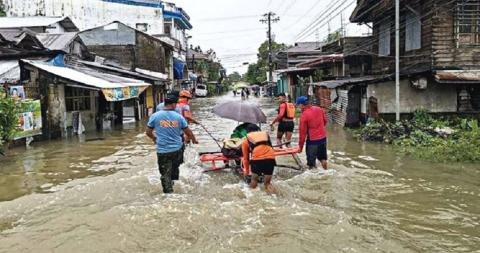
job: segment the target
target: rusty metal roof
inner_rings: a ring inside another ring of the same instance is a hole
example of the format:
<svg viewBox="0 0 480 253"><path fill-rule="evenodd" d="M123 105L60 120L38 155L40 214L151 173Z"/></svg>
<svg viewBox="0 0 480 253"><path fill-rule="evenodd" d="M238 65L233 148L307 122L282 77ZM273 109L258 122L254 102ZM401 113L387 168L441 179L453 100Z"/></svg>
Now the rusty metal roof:
<svg viewBox="0 0 480 253"><path fill-rule="evenodd" d="M436 81L440 82L441 83L479 83L480 85L480 70L444 70L442 71L436 71L435 76Z"/></svg>

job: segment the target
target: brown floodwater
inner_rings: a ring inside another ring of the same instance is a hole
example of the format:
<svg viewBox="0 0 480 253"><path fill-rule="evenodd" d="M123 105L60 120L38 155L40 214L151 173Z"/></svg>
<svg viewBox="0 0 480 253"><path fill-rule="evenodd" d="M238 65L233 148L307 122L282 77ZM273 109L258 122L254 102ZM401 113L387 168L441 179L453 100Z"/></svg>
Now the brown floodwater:
<svg viewBox="0 0 480 253"><path fill-rule="evenodd" d="M108 132L49 142L35 143L29 148L16 148L8 152L8 156L0 158L0 252L443 252L480 252L480 166L473 164L424 162L399 154L390 146L355 141L343 128L329 126L330 171L315 170L302 173L284 168L277 168L274 184L278 191L277 195L269 196L261 189L251 190L231 171L205 173L198 161L198 152L218 150L214 142L200 127L192 126L202 144L186 148L186 162L181 168L181 179L174 187L176 194L166 196L162 194L153 145L143 134L144 122ZM223 100L240 99L227 96L219 98L196 99L193 104L195 116L219 139L229 134L238 123L216 117L211 111L213 106ZM271 119L275 113L275 106L267 99L250 99L259 103ZM286 164L294 162L284 156L279 163Z"/></svg>

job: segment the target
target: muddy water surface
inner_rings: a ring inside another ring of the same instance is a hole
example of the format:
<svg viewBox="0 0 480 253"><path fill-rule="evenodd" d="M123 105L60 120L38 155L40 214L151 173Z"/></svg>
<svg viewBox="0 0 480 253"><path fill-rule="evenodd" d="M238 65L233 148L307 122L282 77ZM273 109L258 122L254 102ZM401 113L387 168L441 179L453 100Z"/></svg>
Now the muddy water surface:
<svg viewBox="0 0 480 253"><path fill-rule="evenodd" d="M181 170L182 178L175 186L176 195L164 196L161 192L153 145L142 133L144 128L140 125L126 129L104 133L101 141L90 137L45 143L36 143L29 150L15 149L5 158L0 158L0 215L0 252L480 252L480 170L478 165L427 163L400 156L388 146L357 143L342 128L330 127L330 144L331 170L324 172L318 170L301 173L281 168L277 169L274 183L279 193L275 196L268 196L261 190L250 190L232 172L204 173L197 161L197 151L214 151L218 149L209 136L199 127L193 127L202 144L187 148L187 159ZM236 122L221 120L211 113L211 107L221 100L236 99L231 97L216 99L199 99L194 102L195 114L217 139L224 137L236 126ZM271 118L276 110L267 99L257 100ZM290 159L282 158L280 163L290 163Z"/></svg>

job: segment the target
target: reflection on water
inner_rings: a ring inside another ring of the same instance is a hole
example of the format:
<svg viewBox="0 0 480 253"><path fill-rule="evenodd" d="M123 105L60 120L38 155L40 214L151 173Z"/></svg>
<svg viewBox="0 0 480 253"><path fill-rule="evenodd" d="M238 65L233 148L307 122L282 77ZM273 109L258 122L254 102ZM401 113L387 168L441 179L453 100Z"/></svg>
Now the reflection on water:
<svg viewBox="0 0 480 253"><path fill-rule="evenodd" d="M130 129L105 133L101 141L70 140L36 144L30 150L17 149L1 160L0 199L13 201L0 202L0 252L336 252L478 252L480 248L480 236L478 232L480 212L480 181L478 166L466 164L442 164L423 162L399 155L389 146L356 142L340 127L330 127L329 145L332 171L310 171L303 173L281 168L277 169L274 184L278 190L277 196L267 196L262 189L251 190L229 171L214 173L202 173L197 154L201 151L214 151L218 149L213 141L200 127L192 126L202 144L187 148L186 164L181 167L181 180L175 186L176 195L164 196L161 192L153 145L143 136L141 125ZM219 139L229 134L238 123L219 119L210 112L216 99L198 99L193 106L195 115ZM265 100L260 100L270 118L274 116L276 108ZM287 158L282 158L281 164L292 162ZM36 191L44 194L29 194Z"/></svg>

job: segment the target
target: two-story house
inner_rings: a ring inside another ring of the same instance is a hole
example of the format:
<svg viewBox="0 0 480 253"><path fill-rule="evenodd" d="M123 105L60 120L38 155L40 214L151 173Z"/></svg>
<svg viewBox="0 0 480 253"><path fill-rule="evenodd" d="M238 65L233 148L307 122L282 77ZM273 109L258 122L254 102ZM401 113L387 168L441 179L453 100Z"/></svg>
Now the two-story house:
<svg viewBox="0 0 480 253"><path fill-rule="evenodd" d="M175 45L173 58L172 61L174 69L172 79L177 80L177 84L179 84L184 80L188 80L188 72L186 64L187 57L188 41L189 36L187 35L187 31L192 29L193 27L190 21L190 17L185 10L177 6L173 3L166 2L162 2L163 14L164 30L164 34L155 34L154 36L164 39L164 38L173 40Z"/></svg>
<svg viewBox="0 0 480 253"><path fill-rule="evenodd" d="M480 112L480 0L401 0L400 5L400 70L401 76L400 91L401 113L410 113L419 108L424 108L436 113ZM395 110L395 83L393 79L395 71L395 8L393 0L359 0L356 7L350 18L351 22L365 24L371 24L373 31L373 38L366 43L371 44L373 57L372 70L373 74L388 77L387 79L378 79L376 83L370 84L367 89L371 110L383 114L393 114Z"/></svg>

